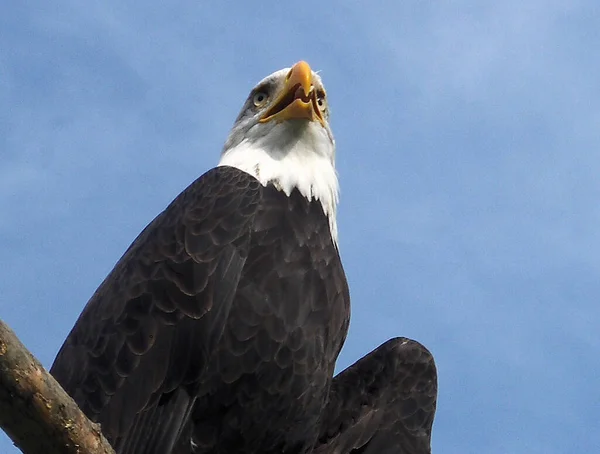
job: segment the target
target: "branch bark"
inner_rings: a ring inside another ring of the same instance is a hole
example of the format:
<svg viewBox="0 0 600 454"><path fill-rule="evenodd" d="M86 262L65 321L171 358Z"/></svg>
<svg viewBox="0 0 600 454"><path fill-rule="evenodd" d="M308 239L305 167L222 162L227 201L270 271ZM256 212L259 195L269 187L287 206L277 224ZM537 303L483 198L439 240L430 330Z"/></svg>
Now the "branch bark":
<svg viewBox="0 0 600 454"><path fill-rule="evenodd" d="M8 326L0 319L0 425L18 447L26 454L115 454L109 443L101 433L98 425L91 422L82 412L71 398L23 345Z"/></svg>

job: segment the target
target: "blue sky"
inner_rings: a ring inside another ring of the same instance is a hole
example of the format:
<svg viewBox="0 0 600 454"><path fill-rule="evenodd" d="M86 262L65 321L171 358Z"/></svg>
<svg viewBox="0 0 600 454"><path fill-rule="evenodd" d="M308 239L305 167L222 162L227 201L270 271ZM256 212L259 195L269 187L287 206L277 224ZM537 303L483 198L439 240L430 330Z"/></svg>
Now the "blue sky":
<svg viewBox="0 0 600 454"><path fill-rule="evenodd" d="M0 10L0 315L48 368L86 301L140 230L193 180L217 162L222 144L249 90L261 77L304 58L321 73L329 94L342 192L339 219L342 257L350 284L353 306L351 331L339 361L342 368L392 336L403 335L422 341L433 353L438 364L440 391L432 445L435 453L543 454L595 452L600 444L599 346L600 299L600 59L600 4L595 1L403 1L262 2L124 1L87 2L56 0L51 7L43 1L7 2ZM5 435L0 435L0 452L17 452Z"/></svg>

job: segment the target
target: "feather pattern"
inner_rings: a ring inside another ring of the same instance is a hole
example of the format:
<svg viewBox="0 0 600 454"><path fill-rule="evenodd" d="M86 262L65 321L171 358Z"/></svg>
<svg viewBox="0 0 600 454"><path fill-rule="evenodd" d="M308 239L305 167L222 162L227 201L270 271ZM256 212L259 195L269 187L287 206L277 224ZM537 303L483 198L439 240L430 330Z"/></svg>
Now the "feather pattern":
<svg viewBox="0 0 600 454"><path fill-rule="evenodd" d="M287 195L271 185L262 186L256 179L235 167L219 166L198 179L141 233L89 302L58 355L51 372L90 417L101 424L103 431L119 453L169 453L176 440L189 433L186 422L199 426L183 444L210 447L211 452L309 452L316 438L320 411L326 401L336 359L346 335L349 319L349 295L345 276L322 204L304 197L297 189ZM210 445L218 438L219 446Z"/></svg>
<svg viewBox="0 0 600 454"><path fill-rule="evenodd" d="M172 440L180 429L195 397L194 387L206 369L209 357L221 337L249 250L250 230L261 198L261 186L254 178L236 169L221 167L210 171L191 185L141 233L89 301L61 349L51 369L51 373L91 419L101 424L103 432L119 452L153 452L147 449L140 451L131 442L152 427L165 431L164 438ZM156 452L169 452L167 448L157 445ZM179 420L179 424L166 421Z"/></svg>
<svg viewBox="0 0 600 454"><path fill-rule="evenodd" d="M396 338L388 341L335 377L332 384L328 402L323 411L319 439L314 450L314 454L430 454L431 432L436 408L437 392L437 373L432 354L418 342L405 338Z"/></svg>

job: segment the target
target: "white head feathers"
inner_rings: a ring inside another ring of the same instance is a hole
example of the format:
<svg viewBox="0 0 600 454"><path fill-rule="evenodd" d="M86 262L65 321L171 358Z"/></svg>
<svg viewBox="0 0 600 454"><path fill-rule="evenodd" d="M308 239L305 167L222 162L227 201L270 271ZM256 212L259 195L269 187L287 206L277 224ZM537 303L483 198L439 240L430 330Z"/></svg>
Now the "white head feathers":
<svg viewBox="0 0 600 454"><path fill-rule="evenodd" d="M300 118L293 118L282 121L260 121L278 100L277 96L284 88L291 72L290 68L285 68L272 74L261 81L252 91L235 123L225 144L219 164L236 167L254 176L265 186L270 183L289 195L295 187L309 200L315 199L321 202L323 209L329 220L332 239L337 243L336 209L338 200L339 186L335 166L335 144L328 122L328 114L323 86L319 75L312 71L312 85L320 93L319 104L322 121L310 121Z"/></svg>

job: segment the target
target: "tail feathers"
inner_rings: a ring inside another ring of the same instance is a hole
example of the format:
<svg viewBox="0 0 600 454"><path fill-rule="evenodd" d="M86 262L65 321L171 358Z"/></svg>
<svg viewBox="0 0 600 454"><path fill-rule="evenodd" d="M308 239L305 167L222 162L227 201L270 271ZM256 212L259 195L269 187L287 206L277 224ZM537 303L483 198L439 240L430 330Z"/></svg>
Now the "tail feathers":
<svg viewBox="0 0 600 454"><path fill-rule="evenodd" d="M194 401L185 389L179 388L169 394L164 396L152 407L138 414L130 430L116 441L114 447L117 454L167 454L171 452L189 416Z"/></svg>

